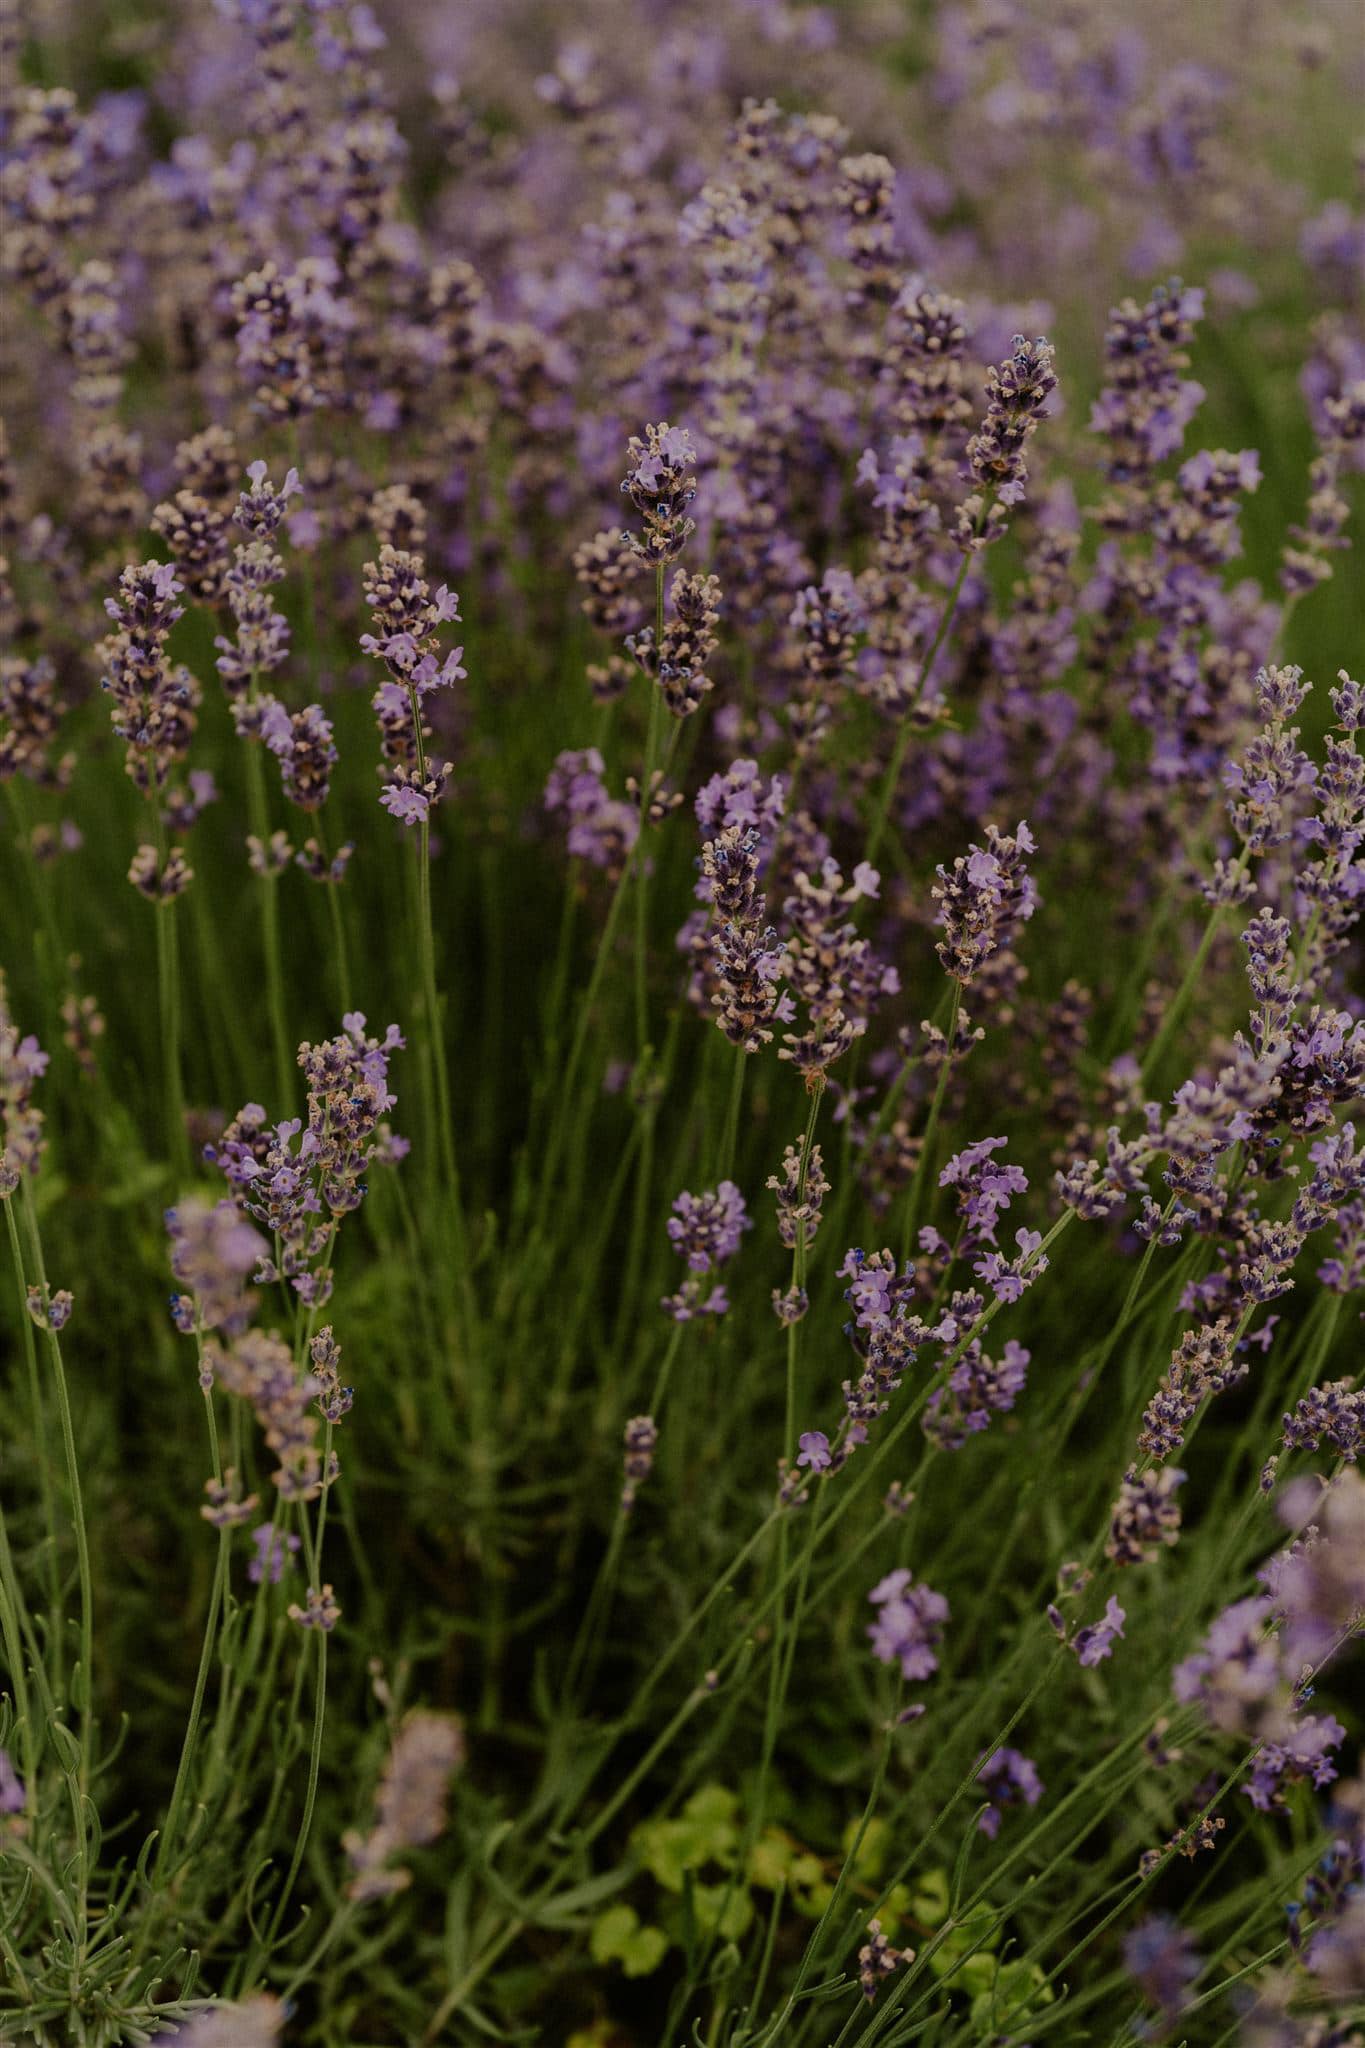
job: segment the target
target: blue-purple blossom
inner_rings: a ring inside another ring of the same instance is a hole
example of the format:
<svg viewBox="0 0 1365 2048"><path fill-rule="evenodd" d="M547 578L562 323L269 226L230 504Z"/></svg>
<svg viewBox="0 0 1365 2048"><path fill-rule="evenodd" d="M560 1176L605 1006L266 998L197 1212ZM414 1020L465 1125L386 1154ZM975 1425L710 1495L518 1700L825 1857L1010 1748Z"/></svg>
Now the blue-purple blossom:
<svg viewBox="0 0 1365 2048"><path fill-rule="evenodd" d="M806 1467L816 1473L828 1470L833 1462L829 1440L825 1433L818 1431L807 1431L798 1436L798 1455L796 1460L797 1466Z"/></svg>
<svg viewBox="0 0 1365 2048"><path fill-rule="evenodd" d="M1035 1764L1021 1752L1009 1747L1003 1747L991 1753L977 1771L976 1782L987 1794L989 1803L978 1819L979 1830L993 1840L997 1836L1004 1809L1018 1805L1035 1806L1043 1795L1044 1786Z"/></svg>
<svg viewBox="0 0 1365 2048"><path fill-rule="evenodd" d="M942 1449L961 1449L970 1436L986 1430L994 1413L1010 1411L1025 1386L1031 1353L1014 1339L1007 1340L997 1361L984 1352L980 1338L970 1339L950 1372L946 1385L935 1390L925 1409L922 1425L926 1437ZM933 1333L952 1345L961 1340L940 1327Z"/></svg>
<svg viewBox="0 0 1365 2048"><path fill-rule="evenodd" d="M1280 1681L1280 1662L1275 1641L1267 1631L1274 1603L1261 1594L1231 1604L1212 1624L1200 1649L1177 1665L1172 1675L1172 1691L1179 1702L1198 1701L1216 1727L1241 1731L1253 1724Z"/></svg>
<svg viewBox="0 0 1365 2048"><path fill-rule="evenodd" d="M1148 2003L1157 2008L1163 2019L1170 2021L1180 2012L1201 1969L1193 1935L1165 1915L1155 1914L1140 1923L1123 1939L1124 1966Z"/></svg>
<svg viewBox="0 0 1365 2048"><path fill-rule="evenodd" d="M956 1189L959 1212L965 1232L964 1243L967 1250L983 1244L994 1246L997 1220L1008 1210L1014 1197L1027 1192L1029 1181L1021 1168L992 1160L991 1154L1004 1148L1008 1141L1004 1137L979 1140L953 1156L939 1173L939 1187ZM1020 1233L1020 1263L1036 1254L1039 1243L1029 1233ZM1003 1262L995 1270L1004 1272Z"/></svg>
<svg viewBox="0 0 1365 2048"><path fill-rule="evenodd" d="M703 1314L723 1315L730 1305L723 1285L703 1286L701 1277L729 1262L739 1250L744 1232L753 1227L741 1191L729 1180L697 1196L684 1192L676 1198L666 1229L675 1249L686 1261L688 1276L679 1292L664 1299L663 1305L675 1320L686 1321Z"/></svg>
<svg viewBox="0 0 1365 2048"><path fill-rule="evenodd" d="M1285 1714L1277 1738L1263 1738L1256 1752L1250 1777L1242 1789L1258 1811L1269 1812L1285 1805L1284 1787L1304 1779L1320 1790L1339 1775L1330 1752L1345 1740L1346 1730L1332 1715Z"/></svg>
<svg viewBox="0 0 1365 2048"><path fill-rule="evenodd" d="M560 753L546 782L544 801L548 812L561 814L568 824L567 851L614 876L622 870L639 834L639 808L610 796L604 781L604 759L596 748Z"/></svg>
<svg viewBox="0 0 1365 2048"><path fill-rule="evenodd" d="M1083 1667L1092 1668L1112 1655L1114 1642L1123 1636L1126 1613L1114 1595L1107 1599L1104 1615L1097 1621L1077 1629L1071 1639L1069 1646Z"/></svg>
<svg viewBox="0 0 1365 2048"><path fill-rule="evenodd" d="M885 1664L896 1664L906 1680L927 1680L938 1668L937 1649L950 1614L948 1600L925 1584L914 1584L909 1570L901 1567L884 1577L868 1594L869 1601L879 1609L876 1621L867 1628L876 1657Z"/></svg>

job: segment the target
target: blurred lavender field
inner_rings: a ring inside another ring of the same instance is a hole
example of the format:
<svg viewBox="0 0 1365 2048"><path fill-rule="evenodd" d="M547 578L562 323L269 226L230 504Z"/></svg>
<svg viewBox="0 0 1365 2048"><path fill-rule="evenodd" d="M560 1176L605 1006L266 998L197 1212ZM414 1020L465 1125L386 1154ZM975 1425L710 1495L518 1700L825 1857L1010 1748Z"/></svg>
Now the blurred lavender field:
<svg viewBox="0 0 1365 2048"><path fill-rule="evenodd" d="M0 0L0 1934L0 2040L56 2048L410 2048L495 2041L563 2048L1365 2047L1365 1390L1365 582L1365 39L1358 2L611 0Z"/></svg>

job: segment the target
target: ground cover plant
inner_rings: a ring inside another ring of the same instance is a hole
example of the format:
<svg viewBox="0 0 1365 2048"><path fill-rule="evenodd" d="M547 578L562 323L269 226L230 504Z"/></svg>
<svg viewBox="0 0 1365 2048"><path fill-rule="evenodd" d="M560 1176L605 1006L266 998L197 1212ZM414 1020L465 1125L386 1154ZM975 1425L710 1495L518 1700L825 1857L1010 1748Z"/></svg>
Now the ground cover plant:
<svg viewBox="0 0 1365 2048"><path fill-rule="evenodd" d="M1353 6L596 0L574 7L326 0L0 0L3 442L0 446L0 1199L0 2040L209 2048L532 2042L552 2048L958 2048L973 2043L1358 2048L1365 2039L1364 1665L1365 607L1358 570L1365 441L1365 235L1352 142L1365 64Z"/></svg>

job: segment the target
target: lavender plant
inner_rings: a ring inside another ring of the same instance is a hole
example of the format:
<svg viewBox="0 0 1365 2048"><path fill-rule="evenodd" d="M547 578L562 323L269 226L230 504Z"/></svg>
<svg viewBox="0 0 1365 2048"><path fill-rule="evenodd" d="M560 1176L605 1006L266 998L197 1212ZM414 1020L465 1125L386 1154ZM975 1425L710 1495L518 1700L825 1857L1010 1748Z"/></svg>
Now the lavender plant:
<svg viewBox="0 0 1365 2048"><path fill-rule="evenodd" d="M1364 611L1356 562L1365 458L1365 229L1352 179L1353 10L1078 8L794 4L416 7L407 0L121 0L106 10L0 1L0 785L0 1339L0 2039L50 2048L546 2042L549 2048L1081 2048L1360 2048L1365 2041L1365 1477Z"/></svg>

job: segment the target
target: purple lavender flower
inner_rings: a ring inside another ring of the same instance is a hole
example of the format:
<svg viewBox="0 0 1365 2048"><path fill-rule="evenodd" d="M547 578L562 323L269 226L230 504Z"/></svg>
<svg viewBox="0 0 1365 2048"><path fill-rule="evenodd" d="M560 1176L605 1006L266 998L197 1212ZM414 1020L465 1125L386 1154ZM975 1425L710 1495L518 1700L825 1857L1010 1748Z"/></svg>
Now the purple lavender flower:
<svg viewBox="0 0 1365 2048"><path fill-rule="evenodd" d="M644 441L632 435L627 450L632 465L620 487L644 521L642 535L625 535L626 542L640 560L660 570L677 559L696 525L685 513L697 489L691 474L697 458L687 428L648 424Z"/></svg>
<svg viewBox="0 0 1365 2048"><path fill-rule="evenodd" d="M978 1140L954 1155L939 1173L939 1186L957 1188L959 1213L965 1229L965 1246L994 1245L997 1219L1007 1211L1014 1197L1027 1192L1029 1180L1020 1167L994 1163L990 1154L1004 1148L1009 1141L1003 1137ZM1030 1256L1028 1250L1021 1250L1021 1257Z"/></svg>
<svg viewBox="0 0 1365 2048"><path fill-rule="evenodd" d="M723 1181L718 1189L695 1197L685 1192L674 1201L674 1213L667 1225L669 1237L693 1273L704 1273L732 1258L740 1246L743 1231L752 1227L741 1192L732 1181Z"/></svg>
<svg viewBox="0 0 1365 2048"><path fill-rule="evenodd" d="M212 1205L190 1196L164 1215L171 1248L170 1263L173 1274L190 1293L170 1298L176 1327L190 1334L197 1327L234 1336L247 1327L256 1298L247 1287L247 1278L268 1254L267 1243L230 1197Z"/></svg>
<svg viewBox="0 0 1365 2048"><path fill-rule="evenodd" d="M460 646L441 656L439 628L460 618L458 596L442 583L433 594L426 579L423 556L384 545L377 560L365 564L364 592L377 631L360 636L361 650L384 663L389 675L372 698L387 776L379 801L402 823L422 825L445 792L453 764L431 758L425 744L433 737L424 706L433 693L448 689L466 676Z"/></svg>
<svg viewBox="0 0 1365 2048"><path fill-rule="evenodd" d="M23 1812L25 1802L25 1792L23 1784L8 1754L4 1749L0 1749L0 1815Z"/></svg>
<svg viewBox="0 0 1365 2048"><path fill-rule="evenodd" d="M269 593L284 577L284 564L273 543L284 518L288 499L302 490L296 469L290 468L280 490L270 484L264 461L255 461L248 468L249 489L240 494L233 517L248 539L235 548L232 565L226 573L226 595L236 629L235 641L219 635L214 642L219 651L216 667L232 705L238 733L249 740L259 731L256 694L261 678L283 665L289 651L290 628Z"/></svg>
<svg viewBox="0 0 1365 2048"><path fill-rule="evenodd" d="M1069 1645L1082 1667L1092 1668L1112 1655L1114 1642L1123 1636L1126 1616L1116 1597L1110 1595L1102 1618L1076 1630Z"/></svg>
<svg viewBox="0 0 1365 2048"><path fill-rule="evenodd" d="M705 669L718 643L713 629L719 616L721 588L717 577L678 571L668 592L672 616L665 623L662 646L655 647L655 627L646 625L625 637L625 644L640 670L657 684L670 715L680 720L693 714L714 685Z"/></svg>
<svg viewBox="0 0 1365 2048"><path fill-rule="evenodd" d="M306 811L318 811L328 798L330 773L338 758L332 723L317 704L290 715L273 697L260 698L260 736L280 765L284 792L289 801Z"/></svg>
<svg viewBox="0 0 1365 2048"><path fill-rule="evenodd" d="M1297 793L1312 788L1317 773L1308 757L1297 747L1298 729L1285 724L1308 693L1299 668L1269 668L1260 670L1257 677L1258 700L1265 727L1251 740L1241 759L1227 762L1223 780L1230 794L1229 813L1247 856L1260 854L1286 841L1294 825Z"/></svg>
<svg viewBox="0 0 1365 2048"><path fill-rule="evenodd" d="M1204 293L1175 279L1156 289L1144 308L1127 298L1112 312L1105 340L1106 385L1091 412L1090 427L1108 441L1108 474L1113 482L1128 485L1141 484L1179 448L1185 428L1205 395L1200 385L1179 375L1189 364L1187 350L1204 310Z"/></svg>
<svg viewBox="0 0 1365 2048"><path fill-rule="evenodd" d="M1166 1915L1153 1915L1139 1924L1125 1938L1123 1946L1125 1967L1149 2003L1158 2009L1164 2021L1170 2021L1180 2012L1201 1969L1193 1936Z"/></svg>
<svg viewBox="0 0 1365 2048"><path fill-rule="evenodd" d="M621 800L611 799L604 781L604 760L596 747L579 751L564 751L558 756L546 784L544 800L547 811L563 814L568 823L567 843L570 854L606 871L610 877L620 874L639 834L639 809Z"/></svg>
<svg viewBox="0 0 1365 2048"><path fill-rule="evenodd" d="M775 1192L779 1238L786 1248L795 1248L799 1239L808 1247L813 1243L821 1220L822 1206L832 1184L825 1178L821 1146L812 1144L802 1186L801 1159L803 1139L785 1149L782 1175L769 1176L766 1187Z"/></svg>
<svg viewBox="0 0 1365 2048"><path fill-rule="evenodd" d="M1343 1459L1353 1464L1365 1449L1365 1390L1357 1390L1350 1379L1345 1378L1312 1389L1299 1400L1293 1413L1285 1415L1283 1421L1283 1443L1287 1450L1303 1448L1317 1450L1324 1441Z"/></svg>
<svg viewBox="0 0 1365 2048"><path fill-rule="evenodd" d="M1121 1485L1119 1498L1111 1513L1110 1533L1105 1546L1106 1555L1121 1566L1152 1562L1161 1546L1171 1546L1179 1539L1181 1514L1174 1497L1187 1475L1174 1466L1140 1472L1136 1467L1129 1469Z"/></svg>
<svg viewBox="0 0 1365 2048"><path fill-rule="evenodd" d="M35 1285L27 1288L27 1306L31 1318L38 1326L59 1332L67 1325L74 1307L74 1298L70 1290L45 1290Z"/></svg>
<svg viewBox="0 0 1365 2048"><path fill-rule="evenodd" d="M993 824L986 827L986 848L971 845L968 855L955 858L951 870L939 865L931 895L939 907L936 920L946 933L935 949L948 974L966 988L990 957L1011 943L1019 926L1032 916L1038 901L1037 888L1022 864L1024 855L1037 849L1027 825L1021 821L1013 836L1001 834Z"/></svg>
<svg viewBox="0 0 1365 2048"><path fill-rule="evenodd" d="M886 1664L898 1664L905 1680L928 1679L938 1667L937 1649L950 1614L948 1600L924 1584L913 1584L910 1571L901 1567L887 1575L869 1592L868 1599L879 1611L876 1621L867 1628L877 1659Z"/></svg>
<svg viewBox="0 0 1365 2048"><path fill-rule="evenodd" d="M1291 1526L1302 1523L1311 1512L1314 1527L1291 1550L1279 1566L1273 1591L1276 1605L1284 1614L1284 1652L1288 1668L1296 1673L1304 1664L1319 1666L1348 1638L1359 1634L1365 1624L1365 1480L1356 1468L1350 1466L1319 1494L1314 1480L1286 1487L1278 1505L1281 1516Z"/></svg>
<svg viewBox="0 0 1365 2048"><path fill-rule="evenodd" d="M798 1455L796 1461L798 1466L805 1467L816 1473L830 1469L833 1459L828 1437L821 1431L807 1431L798 1436Z"/></svg>
<svg viewBox="0 0 1365 2048"><path fill-rule="evenodd" d="M1266 1813L1285 1806L1284 1785L1306 1779L1319 1789L1335 1780L1338 1771L1329 1753L1345 1739L1346 1731L1334 1716L1289 1714L1282 1716L1277 1740L1263 1738L1254 1759L1251 1776L1242 1789L1257 1809Z"/></svg>
<svg viewBox="0 0 1365 2048"><path fill-rule="evenodd" d="M990 1802L978 1821L979 1830L992 1839L997 1836L1004 1808L1022 1804L1034 1807L1042 1797L1044 1786L1036 1767L1029 1758L1013 1748L1004 1747L992 1752L977 1771L977 1783L986 1790Z"/></svg>
<svg viewBox="0 0 1365 2048"><path fill-rule="evenodd" d="M686 1321L703 1314L723 1315L730 1305L723 1286L704 1287L700 1278L730 1261L738 1251L745 1231L753 1227L741 1192L733 1182L723 1180L718 1189L695 1196L685 1192L676 1197L667 1226L668 1236L686 1264L689 1276L678 1293L664 1298L662 1305L676 1321Z"/></svg>
<svg viewBox="0 0 1365 2048"><path fill-rule="evenodd" d="M32 1033L22 1037L10 1013L4 977L0 973L0 1138L0 1199L8 1199L18 1187L22 1174L36 1172L46 1141L43 1135L44 1114L33 1103L34 1084L45 1074L50 1059Z"/></svg>
<svg viewBox="0 0 1365 2048"><path fill-rule="evenodd" d="M1027 443L1035 433L1047 400L1057 385L1054 348L1042 337L1030 342L1020 333L1013 337L1011 357L988 372L986 412L977 433L969 441L966 452L968 470L976 488L959 509L955 537L964 549L976 549L999 537L1005 526L1002 509L1022 503L1028 471L1023 458Z"/></svg>
<svg viewBox="0 0 1365 2048"><path fill-rule="evenodd" d="M970 1340L949 1375L946 1386L935 1390L926 1407L922 1422L924 1435L943 1450L960 1449L972 1435L986 1430L994 1413L1011 1411L1025 1384L1031 1353L1013 1339L1006 1342L999 1362L986 1355L978 1338Z"/></svg>
<svg viewBox="0 0 1365 2048"><path fill-rule="evenodd" d="M279 1583L290 1557L301 1549L301 1540L296 1534L279 1531L271 1521L258 1526L252 1533L252 1542L256 1553L247 1564L247 1577L253 1584L260 1584L267 1580L272 1584Z"/></svg>
<svg viewBox="0 0 1365 2048"><path fill-rule="evenodd" d="M1177 1701L1199 1701L1214 1725L1229 1731L1244 1732L1258 1721L1261 1710L1280 1682L1280 1662L1275 1641L1266 1631L1274 1605L1269 1598L1259 1594L1232 1604L1212 1623L1201 1649L1176 1666L1172 1674L1172 1689Z"/></svg>
<svg viewBox="0 0 1365 2048"><path fill-rule="evenodd" d="M786 957L773 928L766 924L766 901L759 889L760 834L753 826L725 826L702 847L698 893L711 907L710 921L690 942L699 964L693 996L715 1010L717 1026L731 1043L752 1054L772 1040L771 1021L787 1021L795 1014L790 997L780 987Z"/></svg>
<svg viewBox="0 0 1365 2048"><path fill-rule="evenodd" d="M227 1127L217 1145L206 1148L205 1159L218 1166L235 1192L237 1206L269 1234L276 1256L261 1256L255 1278L266 1284L283 1279L310 1305L321 1307L330 1293L330 1260L323 1260L341 1217L359 1207L366 1191L364 1174L381 1142L381 1119L397 1100L388 1088L388 1057L406 1042L393 1024L382 1040L366 1036L364 1013L346 1014L343 1034L319 1044L300 1046L299 1060L307 1085L307 1122L292 1118L270 1127L263 1107L248 1103Z"/></svg>
<svg viewBox="0 0 1365 2048"><path fill-rule="evenodd" d="M406 1887L412 1881L407 1870L390 1868L394 1857L437 1840L445 1827L445 1809L450 1777L465 1764L466 1745L462 1723L453 1715L419 1709L407 1715L396 1731L377 1795L375 1825L366 1835L352 1830L342 1840L353 1873L346 1890L357 1903L388 1896Z"/></svg>
<svg viewBox="0 0 1365 2048"><path fill-rule="evenodd" d="M771 858L783 815L788 783L779 774L765 779L754 759L743 757L733 760L726 769L711 776L698 790L693 809L705 839L716 840L726 831L757 834L757 864L760 871ZM704 876L697 886L698 899L705 902L713 900Z"/></svg>

